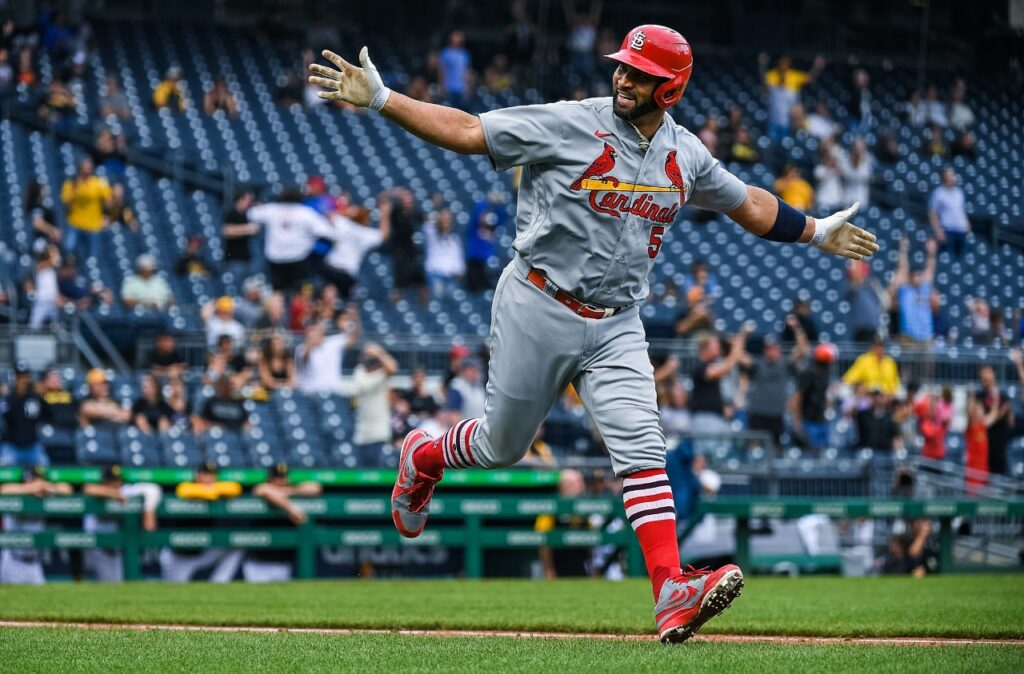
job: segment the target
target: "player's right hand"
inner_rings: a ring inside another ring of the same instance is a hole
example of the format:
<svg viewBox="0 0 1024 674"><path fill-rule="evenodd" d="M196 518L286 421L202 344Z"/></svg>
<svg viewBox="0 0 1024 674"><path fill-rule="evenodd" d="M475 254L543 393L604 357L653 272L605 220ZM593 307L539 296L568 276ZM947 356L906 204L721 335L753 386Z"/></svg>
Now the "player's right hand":
<svg viewBox="0 0 1024 674"><path fill-rule="evenodd" d="M378 110L383 106L389 92L384 86L379 73L369 57L365 45L360 51L359 60L362 67L355 67L340 56L329 50L323 50L322 55L336 66L338 70L315 63L309 65L310 70L321 76L309 76L309 82L326 90L317 92L317 96L326 100L341 100L360 107L373 107Z"/></svg>

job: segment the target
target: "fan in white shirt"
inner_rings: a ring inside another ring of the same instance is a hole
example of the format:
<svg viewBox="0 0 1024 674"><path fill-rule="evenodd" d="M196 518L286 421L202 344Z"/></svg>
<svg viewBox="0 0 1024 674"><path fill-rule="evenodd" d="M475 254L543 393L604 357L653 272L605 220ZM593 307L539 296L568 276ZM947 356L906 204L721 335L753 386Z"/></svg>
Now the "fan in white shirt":
<svg viewBox="0 0 1024 674"><path fill-rule="evenodd" d="M347 301L351 295L352 289L356 282L363 259L369 251L381 245L390 235L390 218L382 218L380 230L339 214L333 214L330 219L333 229L330 237L334 244L324 261L323 275L326 281L335 285L341 297ZM386 208L391 208L388 201Z"/></svg>
<svg viewBox="0 0 1024 674"><path fill-rule="evenodd" d="M354 345L360 335L360 325L357 307L350 305L337 319L338 334L326 335L326 325L322 322L313 323L306 330L304 341L296 349L295 354L298 389L304 393L332 393L338 391L341 378L344 351Z"/></svg>
<svg viewBox="0 0 1024 674"><path fill-rule="evenodd" d="M423 229L425 240L425 269L432 294L438 297L448 295L453 291L458 280L464 275L466 266L464 248L461 240L452 228L452 212L448 209L443 209L437 212L433 222L426 223Z"/></svg>

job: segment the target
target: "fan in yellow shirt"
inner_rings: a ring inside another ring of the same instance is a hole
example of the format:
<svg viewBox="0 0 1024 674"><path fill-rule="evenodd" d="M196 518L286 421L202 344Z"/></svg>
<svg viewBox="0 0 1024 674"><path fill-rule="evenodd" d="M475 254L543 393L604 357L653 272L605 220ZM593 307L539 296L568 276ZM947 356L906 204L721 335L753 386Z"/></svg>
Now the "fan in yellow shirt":
<svg viewBox="0 0 1024 674"><path fill-rule="evenodd" d="M814 203L814 191L810 184L800 176L799 170L794 164L786 164L780 177L775 181L774 188L776 193L784 202L797 209L803 211L809 211Z"/></svg>
<svg viewBox="0 0 1024 674"><path fill-rule="evenodd" d="M870 350L860 355L842 377L843 381L851 387L862 383L867 390L878 389L887 395L894 395L900 387L900 381L897 364L893 358L886 354L885 341L879 338L874 341Z"/></svg>
<svg viewBox="0 0 1024 674"><path fill-rule="evenodd" d="M67 209L68 234L65 243L65 249L70 252L77 252L78 245L83 245L86 249L85 254L79 253L79 259L94 258L98 257L100 245L99 234L107 225L106 209L111 204L112 190L106 179L95 175L93 161L87 157L79 162L76 175L64 182L61 192L61 199Z"/></svg>

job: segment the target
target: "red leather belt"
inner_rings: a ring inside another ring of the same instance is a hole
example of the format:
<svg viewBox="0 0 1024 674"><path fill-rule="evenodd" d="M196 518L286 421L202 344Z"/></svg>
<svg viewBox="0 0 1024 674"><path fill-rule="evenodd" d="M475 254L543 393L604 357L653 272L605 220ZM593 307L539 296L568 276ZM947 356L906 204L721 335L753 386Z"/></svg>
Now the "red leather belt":
<svg viewBox="0 0 1024 674"><path fill-rule="evenodd" d="M585 303L564 291L554 284L539 270L535 268L531 268L527 275L527 279L542 291L581 317L593 319L601 319L610 317L620 312L624 307L601 307Z"/></svg>

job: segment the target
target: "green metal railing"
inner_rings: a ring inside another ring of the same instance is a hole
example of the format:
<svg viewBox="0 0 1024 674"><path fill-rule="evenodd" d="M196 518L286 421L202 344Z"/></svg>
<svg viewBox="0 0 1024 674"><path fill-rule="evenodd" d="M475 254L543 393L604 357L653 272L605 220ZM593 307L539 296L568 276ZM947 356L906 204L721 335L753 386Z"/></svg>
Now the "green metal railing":
<svg viewBox="0 0 1024 674"><path fill-rule="evenodd" d="M440 495L431 502L432 526L418 539L402 539L390 524L390 500L379 497L330 496L296 500L310 518L301 526L279 526L284 514L256 497L213 502L166 498L157 515L168 518L265 519L275 524L267 528L215 529L162 528L148 533L141 528L141 501L124 503L85 496L48 497L0 496L0 513L29 516L73 517L88 514L122 518L123 526L118 533L91 533L78 531L0 532L0 548L109 548L122 550L125 579L139 579L140 550L166 546L197 549L213 547L296 549L296 577L315 577L315 553L319 546L445 546L465 549L465 576L475 579L483 575L483 550L540 547L582 547L610 544L626 547L630 570L633 575L642 575L644 566L634 535L628 528L617 532L568 529L542 533L515 523L543 514L608 517L622 514L621 500L610 498L564 499L553 497L453 497ZM856 499L837 501L789 500L760 501L747 499L725 498L701 503L701 512L736 517L736 558L740 566L761 565L772 560L750 557L750 518L791 518L818 513L832 517L924 517L940 520L940 571L953 571L953 517L1015 517L1024 515L1024 501L912 501Z"/></svg>

